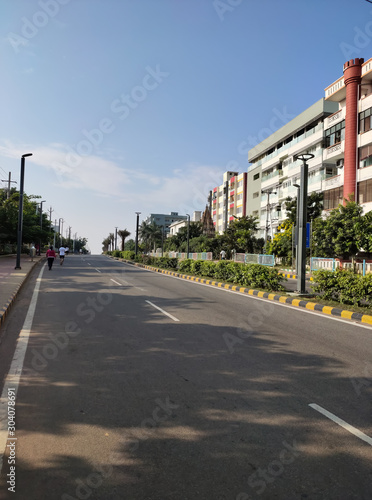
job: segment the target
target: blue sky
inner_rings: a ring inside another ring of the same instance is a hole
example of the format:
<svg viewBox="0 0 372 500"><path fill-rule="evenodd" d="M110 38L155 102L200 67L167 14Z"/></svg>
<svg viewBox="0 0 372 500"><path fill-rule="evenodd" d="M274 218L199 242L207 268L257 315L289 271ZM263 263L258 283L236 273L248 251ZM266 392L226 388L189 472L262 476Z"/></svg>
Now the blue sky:
<svg viewBox="0 0 372 500"><path fill-rule="evenodd" d="M25 192L41 196L45 200L44 209L53 208L52 219L64 218L64 229L71 225L72 233L88 237L88 245L93 253L101 253L101 241L116 229L127 229L135 236L136 211L142 212L141 219L149 214L176 211L182 214L204 209L209 190L222 183L222 173L230 169L247 171L247 150L324 96L324 88L342 76L343 62L356 57L372 58L372 4L363 0L113 0L0 0L2 91L0 95L0 173L3 180L11 171L13 180L19 181L21 154L32 152L33 156L26 159Z"/></svg>

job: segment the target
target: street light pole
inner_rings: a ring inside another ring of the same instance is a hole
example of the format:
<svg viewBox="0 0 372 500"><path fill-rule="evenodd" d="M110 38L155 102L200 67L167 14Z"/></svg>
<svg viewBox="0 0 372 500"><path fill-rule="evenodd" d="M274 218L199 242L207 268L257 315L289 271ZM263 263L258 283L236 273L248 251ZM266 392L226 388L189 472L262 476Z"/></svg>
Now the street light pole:
<svg viewBox="0 0 372 500"><path fill-rule="evenodd" d="M303 163L301 170L300 195L300 210L298 220L299 224L298 231L298 271L297 286L299 294L306 294L306 236L307 214L307 197L308 175L308 166L306 162L314 157L314 155L309 153L295 155L294 160L300 159Z"/></svg>
<svg viewBox="0 0 372 500"><path fill-rule="evenodd" d="M138 251L138 241L139 223L139 215L142 213L140 212L135 212L137 216L136 223L136 231L135 248L135 255L137 255Z"/></svg>
<svg viewBox="0 0 372 500"><path fill-rule="evenodd" d="M40 231L42 231L42 207L43 203L47 200L44 200L40 202ZM39 252L38 254L40 257L41 253L41 243L42 241L41 236L40 234L39 245Z"/></svg>
<svg viewBox="0 0 372 500"><path fill-rule="evenodd" d="M21 269L20 263L20 259L22 242L22 236L23 214L23 205L24 183L24 179L25 157L32 156L32 153L29 153L22 155L21 160L20 184L19 208L18 220L17 241L17 249L16 264L15 269Z"/></svg>
<svg viewBox="0 0 372 500"><path fill-rule="evenodd" d="M189 257L189 242L190 226L190 215L188 214L186 214L188 219L187 220L187 260Z"/></svg>
<svg viewBox="0 0 372 500"><path fill-rule="evenodd" d="M295 263L296 275L298 276L299 271L298 268L298 253L299 241L298 237L299 235L298 231L299 225L300 202L301 191L300 193L301 186L298 184L293 184L293 186L297 188L296 212L296 219L295 234L295 238L296 258Z"/></svg>
<svg viewBox="0 0 372 500"><path fill-rule="evenodd" d="M115 227L115 251L117 248L117 231L118 227Z"/></svg>
<svg viewBox="0 0 372 500"><path fill-rule="evenodd" d="M266 216L265 239L265 252L267 252L267 246L269 227L269 216L270 218L271 234L272 232L271 209L270 200L270 194L277 194L277 192L275 191L267 190L269 191L261 190L262 195L263 194L267 194Z"/></svg>

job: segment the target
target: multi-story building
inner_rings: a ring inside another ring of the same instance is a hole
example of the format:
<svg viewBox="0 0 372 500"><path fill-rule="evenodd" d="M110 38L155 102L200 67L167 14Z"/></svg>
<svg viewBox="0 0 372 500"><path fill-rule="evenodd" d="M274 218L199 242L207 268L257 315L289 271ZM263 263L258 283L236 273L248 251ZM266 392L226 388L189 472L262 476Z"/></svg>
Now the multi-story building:
<svg viewBox="0 0 372 500"><path fill-rule="evenodd" d="M247 173L241 173L229 171L224 173L223 178L223 184L214 188L212 191L212 208L211 213L216 232L221 234L227 229L229 222L235 218L239 218L246 215L247 193Z"/></svg>
<svg viewBox="0 0 372 500"><path fill-rule="evenodd" d="M337 175L327 181L324 187L324 209L331 209L335 207L346 199L353 199L362 205L365 213L372 210L372 58L366 62L361 58L346 62L343 69L344 75L325 89L325 97L327 101L336 103L338 107L337 111L327 119L325 126L325 141L324 160L337 166Z"/></svg>
<svg viewBox="0 0 372 500"><path fill-rule="evenodd" d="M323 160L323 149L325 120L339 110L337 103L326 100L322 98L259 144L249 151L248 160L253 164L248 168L252 178L261 176L260 192L256 191L253 195L260 200L260 236L267 237L272 236L280 222L286 217L284 201L289 197L296 197L300 175L302 161L296 160L295 156L301 153L311 153L315 157L308 161L309 170L308 185L309 192L314 191L323 191L326 179L337 174L337 165Z"/></svg>
<svg viewBox="0 0 372 500"><path fill-rule="evenodd" d="M154 222L159 226L164 228L164 234L167 235L170 233L170 226L173 222L178 221L187 221L187 215L179 215L178 212L172 212L169 214L151 214L143 221L147 224L150 224Z"/></svg>

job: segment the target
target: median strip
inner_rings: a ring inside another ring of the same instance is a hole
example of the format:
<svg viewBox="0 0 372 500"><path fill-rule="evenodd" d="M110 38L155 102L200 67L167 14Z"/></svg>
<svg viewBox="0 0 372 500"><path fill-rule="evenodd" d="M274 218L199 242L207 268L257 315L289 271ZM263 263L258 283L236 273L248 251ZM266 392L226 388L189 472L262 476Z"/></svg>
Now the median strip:
<svg viewBox="0 0 372 500"><path fill-rule="evenodd" d="M221 282L213 281L209 279L198 278L198 282L204 284L209 285L258 297L276 301L280 303L294 306L304 308L311 311L318 312L337 317L362 323L368 325L372 325L372 316L370 315L344 310L337 307L333 307L320 304L305 300L272 293L273 292L264 292ZM195 281L196 277L172 271L168 271L143 264L124 260L121 261L155 272L172 275L172 276L189 280Z"/></svg>

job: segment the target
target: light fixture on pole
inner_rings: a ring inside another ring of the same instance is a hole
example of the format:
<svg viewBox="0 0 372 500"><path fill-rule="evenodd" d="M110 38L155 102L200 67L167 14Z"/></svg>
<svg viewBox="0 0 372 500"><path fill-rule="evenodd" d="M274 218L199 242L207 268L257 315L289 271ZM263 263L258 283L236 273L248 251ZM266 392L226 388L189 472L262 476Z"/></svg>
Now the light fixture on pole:
<svg viewBox="0 0 372 500"><path fill-rule="evenodd" d="M42 200L40 203L40 231L42 231L42 207L43 203L47 200ZM39 250L38 254L40 257L41 253L41 243L42 241L41 236L40 234L39 245Z"/></svg>
<svg viewBox="0 0 372 500"><path fill-rule="evenodd" d="M299 294L306 294L306 239L307 213L307 198L308 176L308 166L306 162L314 157L314 155L310 153L305 153L303 154L295 155L294 160L298 159L302 161L300 184L300 198L298 220L298 248L297 271L297 286Z"/></svg>
<svg viewBox="0 0 372 500"><path fill-rule="evenodd" d="M136 223L136 231L135 248L135 255L137 255L138 251L138 241L139 223L139 215L142 213L140 212L135 212L137 216Z"/></svg>
<svg viewBox="0 0 372 500"><path fill-rule="evenodd" d="M188 214L186 214L187 218L187 260L189 257L189 244L190 228L190 215Z"/></svg>
<svg viewBox="0 0 372 500"><path fill-rule="evenodd" d="M19 207L18 221L17 240L17 249L16 264L15 269L21 269L20 263L20 259L22 242L22 236L23 214L23 205L24 183L24 178L25 158L33 155L32 153L28 153L21 156L21 161L20 184Z"/></svg>

